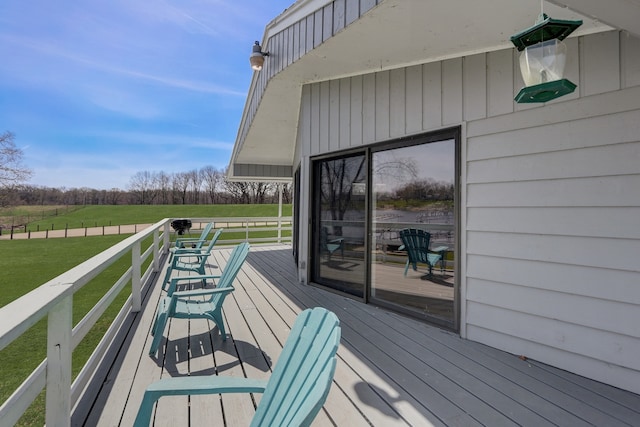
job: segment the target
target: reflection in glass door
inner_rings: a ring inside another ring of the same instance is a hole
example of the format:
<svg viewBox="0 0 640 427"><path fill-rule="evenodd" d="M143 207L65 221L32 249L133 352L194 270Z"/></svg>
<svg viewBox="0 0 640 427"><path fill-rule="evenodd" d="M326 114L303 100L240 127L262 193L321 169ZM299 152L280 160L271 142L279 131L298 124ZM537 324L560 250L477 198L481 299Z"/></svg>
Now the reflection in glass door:
<svg viewBox="0 0 640 427"><path fill-rule="evenodd" d="M394 306L403 311L408 311L449 327L455 328L455 212L455 139L438 141L372 152L371 175L372 194L371 207L371 279L369 295L372 301ZM426 232L430 242L423 242L419 250L428 255L429 263L418 263L415 271L411 262L408 266L409 252L399 233L405 229L414 229Z"/></svg>
<svg viewBox="0 0 640 427"><path fill-rule="evenodd" d="M314 207L313 211L312 280L314 282L357 297L363 297L366 273L365 255L366 183L366 158L364 154L314 161Z"/></svg>

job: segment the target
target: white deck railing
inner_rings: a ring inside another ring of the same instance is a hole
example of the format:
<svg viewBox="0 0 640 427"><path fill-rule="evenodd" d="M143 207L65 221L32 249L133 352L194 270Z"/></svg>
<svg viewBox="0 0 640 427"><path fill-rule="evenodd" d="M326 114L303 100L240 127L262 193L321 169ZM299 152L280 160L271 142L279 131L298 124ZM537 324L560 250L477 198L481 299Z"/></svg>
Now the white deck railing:
<svg viewBox="0 0 640 427"><path fill-rule="evenodd" d="M170 219L163 219L42 285L0 309L0 351L6 347L42 318L47 317L47 357L0 407L0 425L14 425L46 386L46 424L52 426L70 426L71 412L98 366L102 356L110 345L130 312L140 312L143 289L151 284L152 273L159 271L162 256L167 253L170 245ZM276 242L291 241L291 237L282 237L282 230L291 230L291 218L275 217L260 218L198 218L191 221L195 224L213 221L217 228L224 227L226 232L242 233L243 239L224 239L224 232L218 244L231 243L247 240L254 242ZM131 253L131 265L99 301L76 326L72 326L72 310L74 294L101 272L128 253ZM121 291L130 281L132 292L108 330L73 382L71 361L73 351ZM277 230L277 237L258 238L250 237L250 232L271 231ZM153 243L142 253L141 242L153 235ZM141 267L150 256L154 257L143 274Z"/></svg>

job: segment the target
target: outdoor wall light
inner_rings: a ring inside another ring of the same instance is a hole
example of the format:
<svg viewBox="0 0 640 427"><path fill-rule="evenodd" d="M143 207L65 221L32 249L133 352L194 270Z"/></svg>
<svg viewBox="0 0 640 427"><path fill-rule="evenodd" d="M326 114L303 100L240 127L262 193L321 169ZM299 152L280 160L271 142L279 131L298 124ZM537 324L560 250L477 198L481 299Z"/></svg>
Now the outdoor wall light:
<svg viewBox="0 0 640 427"><path fill-rule="evenodd" d="M515 97L515 101L519 103L530 103L547 102L553 99L572 93L575 89L576 85L563 77L566 59L566 45L561 41L582 24L582 20L574 21L553 19L541 12L535 25L517 34L513 35L510 39L517 49L522 52L520 56L520 68L525 85Z"/></svg>
<svg viewBox="0 0 640 427"><path fill-rule="evenodd" d="M249 59L251 66L254 70L259 71L262 69L264 62L264 57L269 56L269 52L262 52L262 49L258 41L256 41L252 49L252 52Z"/></svg>

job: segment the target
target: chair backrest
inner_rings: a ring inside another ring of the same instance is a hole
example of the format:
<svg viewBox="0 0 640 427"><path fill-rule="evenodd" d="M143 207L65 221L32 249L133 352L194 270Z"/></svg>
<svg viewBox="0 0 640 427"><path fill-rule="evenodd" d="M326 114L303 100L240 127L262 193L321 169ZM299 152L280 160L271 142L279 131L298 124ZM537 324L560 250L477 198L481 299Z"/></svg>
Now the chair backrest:
<svg viewBox="0 0 640 427"><path fill-rule="evenodd" d="M207 237L211 231L213 227L213 222L211 222L207 224L206 225L203 229L200 236L199 236L198 240L195 244L195 248L201 248L206 240Z"/></svg>
<svg viewBox="0 0 640 427"><path fill-rule="evenodd" d="M404 229L400 231L400 237L407 252L408 256L410 262L414 262L427 263L427 258L428 250L430 242L430 233L420 229Z"/></svg>
<svg viewBox="0 0 640 427"><path fill-rule="evenodd" d="M341 330L337 316L324 308L317 307L303 311L296 320L271 375L250 426L309 426L325 402L335 373L336 355L340 340Z"/></svg>
<svg viewBox="0 0 640 427"><path fill-rule="evenodd" d="M247 242L243 242L234 248L221 275L217 282L216 287L221 289L232 286L235 279L247 256L251 245ZM214 305L220 305L225 297L227 293L218 293L216 294L212 294L211 301Z"/></svg>
<svg viewBox="0 0 640 427"><path fill-rule="evenodd" d="M206 254L209 254L212 250L220 236L223 230L222 228L219 228L213 236L211 240L205 249Z"/></svg>
<svg viewBox="0 0 640 427"><path fill-rule="evenodd" d="M328 230L326 226L322 226L324 227L321 227L320 234L321 249L326 249L326 245L328 241Z"/></svg>

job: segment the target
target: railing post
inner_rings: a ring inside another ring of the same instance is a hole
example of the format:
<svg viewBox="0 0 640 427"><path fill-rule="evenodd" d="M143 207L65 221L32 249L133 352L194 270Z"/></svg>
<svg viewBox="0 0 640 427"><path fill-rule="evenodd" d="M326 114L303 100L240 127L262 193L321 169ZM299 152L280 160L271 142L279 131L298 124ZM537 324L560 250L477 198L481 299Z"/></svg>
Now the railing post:
<svg viewBox="0 0 640 427"><path fill-rule="evenodd" d="M163 253L166 253L165 254L169 252L170 242L170 221L168 221L164 224L163 241Z"/></svg>
<svg viewBox="0 0 640 427"><path fill-rule="evenodd" d="M153 236L153 271L156 272L159 270L159 230L155 228Z"/></svg>
<svg viewBox="0 0 640 427"><path fill-rule="evenodd" d="M132 312L139 312L141 309L141 245L140 241L136 241L132 247Z"/></svg>
<svg viewBox="0 0 640 427"><path fill-rule="evenodd" d="M283 184L279 183L281 184L278 184L279 195L278 216L278 238L277 240L279 244L282 243L282 228L281 230L282 224L282 206L283 188Z"/></svg>
<svg viewBox="0 0 640 427"><path fill-rule="evenodd" d="M49 312L48 319L46 393L45 423L49 426L70 426L71 403L70 392L71 387L72 345L71 337L72 333L72 295L68 295Z"/></svg>

